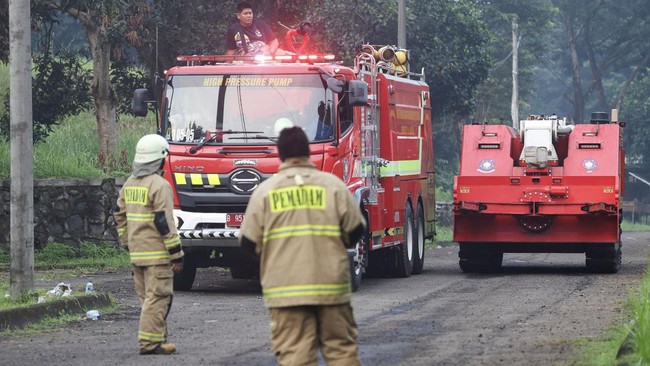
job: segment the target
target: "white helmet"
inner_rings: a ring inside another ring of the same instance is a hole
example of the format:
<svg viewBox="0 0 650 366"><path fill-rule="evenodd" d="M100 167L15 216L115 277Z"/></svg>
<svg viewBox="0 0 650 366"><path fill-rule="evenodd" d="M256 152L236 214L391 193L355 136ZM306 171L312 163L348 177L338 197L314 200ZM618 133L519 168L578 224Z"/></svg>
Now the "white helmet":
<svg viewBox="0 0 650 366"><path fill-rule="evenodd" d="M274 134L279 137L280 132L284 129L286 128L293 127L293 124L291 120L287 118L284 117L277 119L274 126Z"/></svg>
<svg viewBox="0 0 650 366"><path fill-rule="evenodd" d="M151 134L141 137L136 146L136 150L134 159L134 163L146 163L165 158L169 152L169 144L165 138L156 134Z"/></svg>

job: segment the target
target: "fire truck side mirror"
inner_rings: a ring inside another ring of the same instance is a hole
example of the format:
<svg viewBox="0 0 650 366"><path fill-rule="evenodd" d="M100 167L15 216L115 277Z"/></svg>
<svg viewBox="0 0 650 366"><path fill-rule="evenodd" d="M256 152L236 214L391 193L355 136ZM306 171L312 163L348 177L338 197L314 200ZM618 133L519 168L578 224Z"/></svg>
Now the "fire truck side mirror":
<svg viewBox="0 0 650 366"><path fill-rule="evenodd" d="M348 85L349 99L349 103L351 107L358 106L364 106L368 104L368 85L365 81L359 80L351 80Z"/></svg>
<svg viewBox="0 0 650 366"><path fill-rule="evenodd" d="M327 87L335 93L340 93L343 91L344 83L342 80L337 79L333 77L327 79Z"/></svg>
<svg viewBox="0 0 650 366"><path fill-rule="evenodd" d="M148 112L148 108L147 104L150 100L149 93L147 89L136 89L133 94L132 107L132 111L133 115L141 117L146 117Z"/></svg>

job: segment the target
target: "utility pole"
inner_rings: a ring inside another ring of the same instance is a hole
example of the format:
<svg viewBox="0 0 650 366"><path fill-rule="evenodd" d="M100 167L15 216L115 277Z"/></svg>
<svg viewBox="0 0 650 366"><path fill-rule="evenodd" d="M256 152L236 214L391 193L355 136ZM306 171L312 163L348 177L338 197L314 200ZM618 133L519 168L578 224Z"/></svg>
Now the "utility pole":
<svg viewBox="0 0 650 366"><path fill-rule="evenodd" d="M9 31L10 53L9 57L10 75L10 153L11 157L10 242L11 263L10 268L10 294L12 299L18 299L24 296L34 288L34 231L33 176L33 141L32 102L30 1L20 0L9 0Z"/></svg>
<svg viewBox="0 0 650 366"><path fill-rule="evenodd" d="M399 49L406 49L406 0L398 0L398 43L397 45Z"/></svg>

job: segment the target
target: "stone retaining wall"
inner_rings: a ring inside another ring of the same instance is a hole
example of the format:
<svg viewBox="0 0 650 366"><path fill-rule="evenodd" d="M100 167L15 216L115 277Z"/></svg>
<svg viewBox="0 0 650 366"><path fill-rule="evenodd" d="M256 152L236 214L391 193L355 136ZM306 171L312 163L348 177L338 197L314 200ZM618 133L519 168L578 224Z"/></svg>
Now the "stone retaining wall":
<svg viewBox="0 0 650 366"><path fill-rule="evenodd" d="M124 178L114 179L51 179L34 181L34 214L35 218L34 237L34 244L36 249L42 248L49 242L63 243L75 247L86 241L95 243L104 242L117 243L117 236L112 215L116 202L118 192L125 180ZM10 180L0 181L0 248L8 250L10 246ZM439 202L437 206L437 215L438 225L451 225L451 203Z"/></svg>
<svg viewBox="0 0 650 366"><path fill-rule="evenodd" d="M49 242L57 242L76 247L81 243L85 241L97 243L102 242L117 242L117 236L112 215L116 202L118 192L125 179L51 179L34 181L34 244L36 249L42 248ZM0 181L0 248L9 249L10 245L10 180Z"/></svg>

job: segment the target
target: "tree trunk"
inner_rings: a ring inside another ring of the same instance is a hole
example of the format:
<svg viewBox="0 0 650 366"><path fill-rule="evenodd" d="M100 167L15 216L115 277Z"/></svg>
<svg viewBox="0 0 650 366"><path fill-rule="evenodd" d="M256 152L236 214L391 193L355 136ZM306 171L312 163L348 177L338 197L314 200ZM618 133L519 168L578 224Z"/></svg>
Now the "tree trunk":
<svg viewBox="0 0 650 366"><path fill-rule="evenodd" d="M571 59L571 68L572 78L573 94L574 94L572 102L574 109L573 119L575 123L579 123L583 121L585 104L580 77L580 62L577 50L577 35L574 31L571 15L567 14L562 14L564 19L567 33L567 37Z"/></svg>
<svg viewBox="0 0 650 366"><path fill-rule="evenodd" d="M602 76L601 69L598 63L591 39L591 35L589 23L585 28L585 42L590 65L592 74L592 84L594 89L595 89L598 100L598 105L601 111L608 111L608 105L605 94L602 81Z"/></svg>
<svg viewBox="0 0 650 366"><path fill-rule="evenodd" d="M512 87L511 110L512 125L514 128L518 128L519 119L518 100L518 56L519 34L519 27L517 17L513 16L511 21L512 31Z"/></svg>
<svg viewBox="0 0 650 366"><path fill-rule="evenodd" d="M103 40L106 38L105 30L100 26L91 27L86 26L88 38L93 60L93 76L92 93L94 101L99 143L99 161L100 165L105 171L109 171L117 166L118 161L117 140L117 121L116 117L117 105L117 98L110 82L110 57L111 47L109 43Z"/></svg>
<svg viewBox="0 0 650 366"><path fill-rule="evenodd" d="M11 258L10 275L11 299L18 300L34 288L34 230L33 177L33 138L32 105L30 3L25 1L11 0L9 4L10 74L10 135L11 165L10 220L10 252Z"/></svg>

